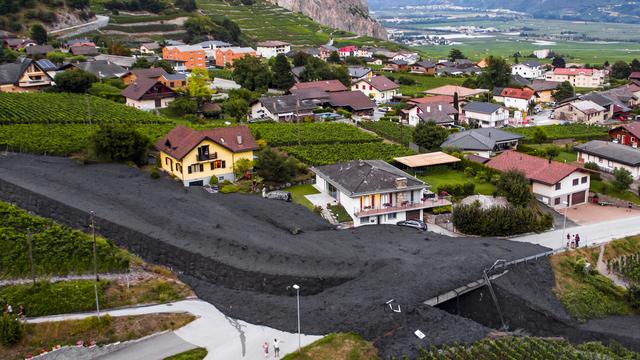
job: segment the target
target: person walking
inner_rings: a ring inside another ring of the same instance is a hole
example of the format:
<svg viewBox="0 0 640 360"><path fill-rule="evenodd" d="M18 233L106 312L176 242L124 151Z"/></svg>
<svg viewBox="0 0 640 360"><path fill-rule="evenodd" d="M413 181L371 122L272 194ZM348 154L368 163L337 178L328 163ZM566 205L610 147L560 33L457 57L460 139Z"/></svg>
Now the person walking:
<svg viewBox="0 0 640 360"><path fill-rule="evenodd" d="M274 349L274 356L275 358L279 358L280 354L280 345L281 341L274 339L273 345Z"/></svg>
<svg viewBox="0 0 640 360"><path fill-rule="evenodd" d="M579 246L580 239L579 234L576 234L575 237L575 244L576 248L579 248L580 244Z"/></svg>
<svg viewBox="0 0 640 360"><path fill-rule="evenodd" d="M269 354L269 345L267 341L265 341L262 347L263 347L263 350L265 358L268 358Z"/></svg>

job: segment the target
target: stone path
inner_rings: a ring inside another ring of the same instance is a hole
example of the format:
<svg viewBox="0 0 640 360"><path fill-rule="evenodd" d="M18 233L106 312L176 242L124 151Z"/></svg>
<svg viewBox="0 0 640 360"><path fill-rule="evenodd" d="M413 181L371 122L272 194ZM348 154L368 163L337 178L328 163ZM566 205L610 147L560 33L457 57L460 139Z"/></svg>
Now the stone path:
<svg viewBox="0 0 640 360"><path fill-rule="evenodd" d="M599 273L613 281L616 285L624 288L628 288L629 284L623 279L618 276L614 272L610 272L604 259L605 244L600 245L600 249L597 263L596 268Z"/></svg>

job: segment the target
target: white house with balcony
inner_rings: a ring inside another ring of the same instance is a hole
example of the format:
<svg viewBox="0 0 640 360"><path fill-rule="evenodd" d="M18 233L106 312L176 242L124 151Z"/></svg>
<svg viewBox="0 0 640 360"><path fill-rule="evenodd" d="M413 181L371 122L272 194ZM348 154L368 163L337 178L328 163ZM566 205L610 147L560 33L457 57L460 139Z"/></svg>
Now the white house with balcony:
<svg viewBox="0 0 640 360"><path fill-rule="evenodd" d="M340 204L352 218L355 227L366 225L383 224L395 224L399 221L408 220L422 220L426 209L449 205L449 201L435 198L433 193L428 191L429 186L424 182L381 160L356 160L348 162L316 167L311 169L316 175L316 182L315 187L331 201Z"/></svg>
<svg viewBox="0 0 640 360"><path fill-rule="evenodd" d="M291 44L285 42L279 41L265 41L257 43L257 49L256 51L258 55L264 58L269 59L275 57L280 54L288 54L291 50Z"/></svg>
<svg viewBox="0 0 640 360"><path fill-rule="evenodd" d="M617 143L598 140L594 140L589 142L577 145L574 148L577 154L577 159L580 164L591 163L595 163L601 171L611 173L615 170L620 168L625 169L630 172L634 180L640 180L640 150L633 147L624 145Z"/></svg>
<svg viewBox="0 0 640 360"><path fill-rule="evenodd" d="M542 64L537 61L527 61L512 65L512 75L518 75L524 78L532 80L535 79L543 79L545 76L543 71Z"/></svg>
<svg viewBox="0 0 640 360"><path fill-rule="evenodd" d="M509 117L509 110L502 106L496 104L483 102L470 102L463 107L463 112L465 121L470 124L474 123L483 128L499 128L503 127L507 124Z"/></svg>

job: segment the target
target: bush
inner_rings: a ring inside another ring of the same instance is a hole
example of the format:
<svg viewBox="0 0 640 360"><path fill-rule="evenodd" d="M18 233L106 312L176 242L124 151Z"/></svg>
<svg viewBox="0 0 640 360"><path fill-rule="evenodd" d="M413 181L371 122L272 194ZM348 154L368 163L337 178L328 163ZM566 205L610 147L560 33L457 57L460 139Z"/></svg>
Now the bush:
<svg viewBox="0 0 640 360"><path fill-rule="evenodd" d="M443 206L435 208L432 210L434 215L437 215L451 213L453 210L451 205L447 205L449 206Z"/></svg>
<svg viewBox="0 0 640 360"><path fill-rule="evenodd" d="M476 173L474 169L470 167L466 167L464 170L464 173L466 177L473 177L477 174Z"/></svg>
<svg viewBox="0 0 640 360"><path fill-rule="evenodd" d="M584 164L584 168L587 169L591 170L598 171L600 170L598 164L594 162L587 162Z"/></svg>
<svg viewBox="0 0 640 360"><path fill-rule="evenodd" d="M447 184L438 186L437 191L438 194L445 192L455 197L464 197L476 194L475 193L475 184L472 182L468 182L464 184Z"/></svg>
<svg viewBox="0 0 640 360"><path fill-rule="evenodd" d="M542 232L552 226L552 216L542 213L534 209L526 207L504 206L496 206L484 210L478 201L469 205L459 205L454 208L453 215L453 225L461 232L468 235L489 236L508 236L531 232Z"/></svg>
<svg viewBox="0 0 640 360"><path fill-rule="evenodd" d="M21 339L23 335L23 329L22 325L19 320L15 317L7 314L3 314L0 318L0 343L4 346L9 346L17 344Z"/></svg>
<svg viewBox="0 0 640 360"><path fill-rule="evenodd" d="M627 296L628 300L631 305L634 309L636 309L640 310L640 286L633 285L628 289Z"/></svg>
<svg viewBox="0 0 640 360"><path fill-rule="evenodd" d="M149 138L142 134L132 127L120 125L101 125L98 131L93 135L91 143L92 145L91 153L99 159L118 162L131 161L138 165L144 165L147 159L147 149L150 143Z"/></svg>
<svg viewBox="0 0 640 360"><path fill-rule="evenodd" d="M216 176L212 176L209 181L209 185L213 186L218 185L219 181L218 177Z"/></svg>
<svg viewBox="0 0 640 360"><path fill-rule="evenodd" d="M296 163L294 159L283 155L269 148L264 148L258 155L255 163L255 167L259 176L263 178L266 181L280 183L284 183L289 181L296 176Z"/></svg>
<svg viewBox="0 0 640 360"><path fill-rule="evenodd" d="M240 187L236 185L223 185L219 190L221 193L226 194L231 193L235 193L240 191Z"/></svg>
<svg viewBox="0 0 640 360"><path fill-rule="evenodd" d="M158 179L160 178L160 174L157 168L153 168L150 173L150 177L153 179Z"/></svg>
<svg viewBox="0 0 640 360"><path fill-rule="evenodd" d="M78 69L76 70L69 70L56 74L54 80L56 84L56 88L64 92L81 93L85 93L92 85L94 83L98 81L97 77L91 73L86 72Z"/></svg>

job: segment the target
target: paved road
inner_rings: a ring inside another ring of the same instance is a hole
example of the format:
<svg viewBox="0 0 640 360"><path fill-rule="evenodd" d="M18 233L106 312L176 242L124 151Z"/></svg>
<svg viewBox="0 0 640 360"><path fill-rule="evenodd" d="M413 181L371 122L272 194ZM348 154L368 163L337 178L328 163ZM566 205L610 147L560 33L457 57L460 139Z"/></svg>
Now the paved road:
<svg viewBox="0 0 640 360"><path fill-rule="evenodd" d="M274 338L282 340L281 349L282 355L295 351L298 345L298 335L263 326L255 325L229 318L209 303L199 300L186 300L174 303L126 309L107 311L111 316L124 316L163 313L188 312L198 317L195 321L182 328L172 332L176 337L165 336L170 343L176 346L158 346L155 337L114 353L108 357L109 360L140 359L159 359L179 353L194 347L206 347L209 353L206 359L263 359L262 344L267 340L271 346ZM96 315L93 312L83 314L71 314L38 318L27 320L32 323L77 319ZM322 337L302 335L301 340L302 347ZM304 316L301 323L304 330ZM295 320L295 307L292 311ZM116 356L121 353L125 356Z"/></svg>
<svg viewBox="0 0 640 360"><path fill-rule="evenodd" d="M50 34L63 34L59 36L59 37L64 39L100 29L107 26L109 22L110 18L108 16L100 15L96 15L96 20L90 22L69 27L55 30L51 31Z"/></svg>
<svg viewBox="0 0 640 360"><path fill-rule="evenodd" d="M640 234L640 217L633 217L599 223L579 226L567 229L567 233L576 234L580 235L581 245L589 246L608 242L612 240L634 235ZM511 240L522 242L528 242L544 246L555 250L566 246L566 234L563 229L557 230L540 234L536 234L513 238Z"/></svg>
<svg viewBox="0 0 640 360"><path fill-rule="evenodd" d="M169 332L142 341L103 356L99 357L100 360L118 360L137 359L162 360L169 354L178 354L198 347L184 340L174 332Z"/></svg>

